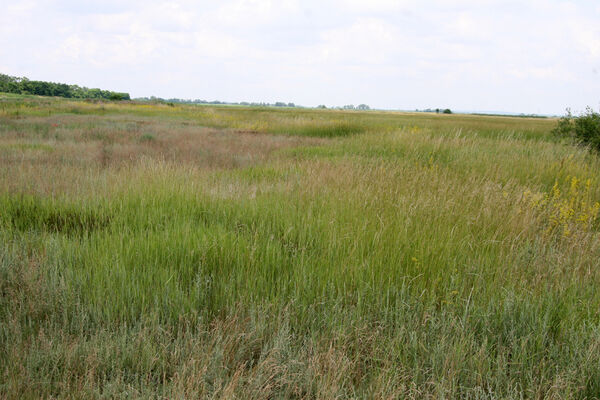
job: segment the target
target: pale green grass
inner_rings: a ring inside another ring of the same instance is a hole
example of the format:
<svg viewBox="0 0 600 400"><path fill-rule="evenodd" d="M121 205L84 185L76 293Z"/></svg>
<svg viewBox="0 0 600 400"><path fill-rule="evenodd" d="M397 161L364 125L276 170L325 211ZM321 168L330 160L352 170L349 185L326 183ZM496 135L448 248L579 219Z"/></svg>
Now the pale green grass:
<svg viewBox="0 0 600 400"><path fill-rule="evenodd" d="M30 158L2 158L0 209L0 361L3 397L281 398L596 398L600 395L599 220L578 221L600 198L600 159L586 150L559 143L548 134L552 120L452 115L448 116L389 113L90 103L8 97L0 110L0 129L6 141ZM560 193L545 205L530 200L553 195L555 183ZM126 147L144 157L113 157ZM52 146L52 152L33 152L30 143ZM112 157L84 153L101 145ZM581 180L589 189L572 190L573 176ZM566 217L555 223L557 207L565 206ZM246 156L246 164L226 161ZM204 150L202 157L186 149ZM206 133L201 126L220 129ZM139 140L150 133L154 140Z"/></svg>

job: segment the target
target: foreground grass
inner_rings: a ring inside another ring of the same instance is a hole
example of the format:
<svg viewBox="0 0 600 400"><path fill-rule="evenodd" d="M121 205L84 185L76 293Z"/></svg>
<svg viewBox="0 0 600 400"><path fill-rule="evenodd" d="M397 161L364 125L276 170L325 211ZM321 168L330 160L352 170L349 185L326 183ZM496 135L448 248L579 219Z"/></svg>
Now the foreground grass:
<svg viewBox="0 0 600 400"><path fill-rule="evenodd" d="M596 398L600 396L599 239L600 160L586 151L559 143L547 134L554 121L539 119L211 107L87 103L5 95L0 106L0 328L1 393L3 397L330 398Z"/></svg>

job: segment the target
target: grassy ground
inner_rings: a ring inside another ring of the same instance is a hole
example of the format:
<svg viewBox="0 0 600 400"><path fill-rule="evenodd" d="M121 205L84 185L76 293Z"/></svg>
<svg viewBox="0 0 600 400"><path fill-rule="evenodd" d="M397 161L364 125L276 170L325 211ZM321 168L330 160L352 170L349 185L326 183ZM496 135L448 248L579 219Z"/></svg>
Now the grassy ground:
<svg viewBox="0 0 600 400"><path fill-rule="evenodd" d="M586 150L558 142L549 133L554 120L454 115L74 102L57 99L0 95L0 397L7 398L393 398L598 398L600 394L600 159Z"/></svg>

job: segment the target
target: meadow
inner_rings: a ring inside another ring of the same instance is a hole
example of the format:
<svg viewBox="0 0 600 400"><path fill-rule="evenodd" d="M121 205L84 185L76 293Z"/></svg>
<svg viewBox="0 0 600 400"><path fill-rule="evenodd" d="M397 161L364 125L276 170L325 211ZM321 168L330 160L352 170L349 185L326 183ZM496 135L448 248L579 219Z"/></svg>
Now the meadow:
<svg viewBox="0 0 600 400"><path fill-rule="evenodd" d="M564 142L551 135L555 119L389 112L181 105L88 101L0 94L0 398L161 398L318 399L351 398L592 399L600 396L600 157L587 149Z"/></svg>

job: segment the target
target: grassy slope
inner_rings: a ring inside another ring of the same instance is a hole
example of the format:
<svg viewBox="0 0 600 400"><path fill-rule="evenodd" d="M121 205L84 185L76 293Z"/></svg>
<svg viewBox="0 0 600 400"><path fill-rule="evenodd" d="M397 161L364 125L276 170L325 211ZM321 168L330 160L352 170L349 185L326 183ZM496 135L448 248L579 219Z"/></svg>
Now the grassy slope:
<svg viewBox="0 0 600 400"><path fill-rule="evenodd" d="M0 397L118 397L315 398L352 397L594 398L600 396L599 266L600 248L596 202L600 200L600 160L586 151L556 142L549 135L553 120L496 117L303 110L92 103L19 96L0 97Z"/></svg>

